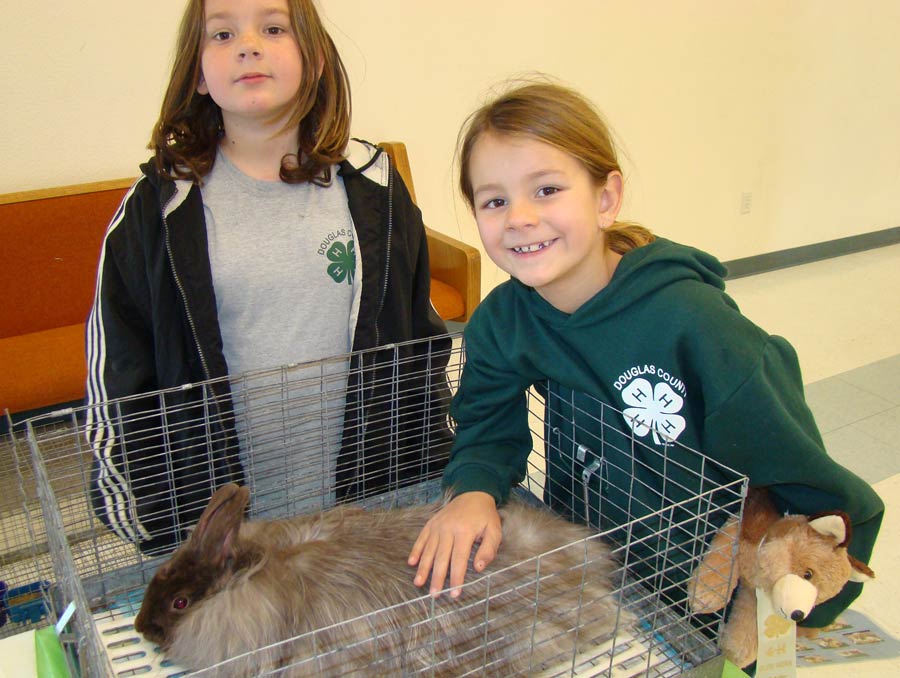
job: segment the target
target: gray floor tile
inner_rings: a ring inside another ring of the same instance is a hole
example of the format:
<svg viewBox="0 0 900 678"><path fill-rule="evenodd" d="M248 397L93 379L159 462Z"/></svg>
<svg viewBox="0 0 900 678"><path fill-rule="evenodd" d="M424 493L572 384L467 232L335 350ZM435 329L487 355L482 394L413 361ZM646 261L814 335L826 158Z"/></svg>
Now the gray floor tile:
<svg viewBox="0 0 900 678"><path fill-rule="evenodd" d="M890 409L897 404L878 396L845 379L843 374L810 384L805 387L806 400L815 417L820 430L823 434L840 429L850 424L861 421Z"/></svg>
<svg viewBox="0 0 900 678"><path fill-rule="evenodd" d="M832 458L871 484L881 481L894 475L900 471L900 462L896 448L873 437L864 431L848 426L826 434L823 437L826 449Z"/></svg>
<svg viewBox="0 0 900 678"><path fill-rule="evenodd" d="M897 472L900 472L900 406L899 406L852 424L851 428L861 431L893 448L898 458Z"/></svg>
<svg viewBox="0 0 900 678"><path fill-rule="evenodd" d="M881 398L889 401L895 405L900 405L900 355L896 355L838 375L842 379L860 388Z"/></svg>

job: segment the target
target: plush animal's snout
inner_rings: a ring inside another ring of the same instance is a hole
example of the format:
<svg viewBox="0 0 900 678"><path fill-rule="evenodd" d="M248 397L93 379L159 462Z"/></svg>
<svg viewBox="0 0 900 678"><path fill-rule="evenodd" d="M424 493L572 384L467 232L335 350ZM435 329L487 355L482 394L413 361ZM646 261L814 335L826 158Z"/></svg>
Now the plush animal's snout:
<svg viewBox="0 0 900 678"><path fill-rule="evenodd" d="M776 581L772 591L772 599L774 607L785 617L795 622L799 622L805 619L815 605L818 592L816 588L811 582L793 574L787 574Z"/></svg>

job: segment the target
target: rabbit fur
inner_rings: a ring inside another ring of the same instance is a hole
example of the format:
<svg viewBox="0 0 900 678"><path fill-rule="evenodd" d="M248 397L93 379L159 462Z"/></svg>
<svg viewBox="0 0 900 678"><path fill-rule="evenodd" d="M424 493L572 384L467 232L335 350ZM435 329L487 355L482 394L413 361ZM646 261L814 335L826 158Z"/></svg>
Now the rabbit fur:
<svg viewBox="0 0 900 678"><path fill-rule="evenodd" d="M441 502L401 509L371 510L343 506L322 513L282 520L244 521L249 491L231 483L220 488L213 496L189 539L157 571L148 586L134 627L184 668L199 669L220 664L209 673L219 675L258 675L269 670L280 676L407 676L417 672L436 677L469 675L524 676L558 659L571 661L576 645L611 636L621 615L609 584L615 565L606 547L591 529L571 524L545 510L514 501L500 509L504 538L494 563L479 577L471 567L460 598L428 596L412 584L413 573L403 561L425 521L441 507Z"/></svg>

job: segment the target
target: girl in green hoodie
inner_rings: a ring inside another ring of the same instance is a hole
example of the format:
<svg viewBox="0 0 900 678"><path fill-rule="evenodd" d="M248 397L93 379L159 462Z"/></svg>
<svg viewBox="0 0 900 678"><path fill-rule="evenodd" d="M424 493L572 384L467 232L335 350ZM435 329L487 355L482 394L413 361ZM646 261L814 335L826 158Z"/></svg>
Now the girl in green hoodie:
<svg viewBox="0 0 900 678"><path fill-rule="evenodd" d="M655 236L642 226L616 221L623 197L623 177L607 127L593 107L579 94L557 85L538 83L517 87L476 111L465 125L460 150L460 189L473 211L486 252L512 279L496 288L479 306L465 329L467 360L451 413L457 423L457 436L443 482L454 498L425 525L408 558L419 587L431 576L431 594L441 591L448 576L452 596L458 595L473 546L478 543L473 565L480 573L494 557L502 536L497 506L524 477L532 442L527 419L526 391L534 385L549 384L550 396L588 394L624 412L621 423L646 444L667 452L672 443L698 450L749 477L751 486L768 486L781 509L802 515L841 508L853 521L852 555L867 563L883 516L883 503L868 484L829 457L805 399L796 353L785 339L768 334L744 317L724 290L725 268L709 254ZM592 461L571 455L566 469L548 459L546 499L554 509L571 516L590 516L581 499L588 488L573 488L573 482ZM861 584L850 583L839 596L815 609L806 625L826 625L859 594ZM672 491L660 486L664 453L659 455L660 468L650 468L634 486L640 502ZM671 483L689 495L690 484Z"/></svg>

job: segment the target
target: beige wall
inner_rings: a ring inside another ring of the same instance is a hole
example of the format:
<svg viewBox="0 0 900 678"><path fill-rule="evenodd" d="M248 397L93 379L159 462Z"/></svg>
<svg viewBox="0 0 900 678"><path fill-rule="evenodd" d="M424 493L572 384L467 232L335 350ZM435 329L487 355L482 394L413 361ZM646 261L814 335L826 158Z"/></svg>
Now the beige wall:
<svg viewBox="0 0 900 678"><path fill-rule="evenodd" d="M354 134L371 140L402 139L408 144L421 206L430 226L477 244L475 225L454 191L452 159L458 125L495 82L533 69L553 74L588 94L605 112L619 136L624 155L628 196L625 214L672 238L699 246L726 260L900 225L900 4L894 0L756 0L630 0L539 0L320 0L319 6L349 68L355 99ZM52 3L7 3L0 33L6 50L0 111L0 192L135 175L159 107L183 0L132 1L112 0L65 0ZM485 291L505 277L485 261ZM750 214L739 214L743 193L753 194Z"/></svg>

